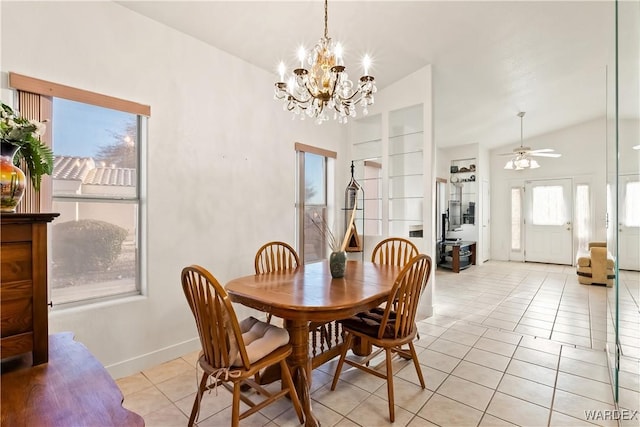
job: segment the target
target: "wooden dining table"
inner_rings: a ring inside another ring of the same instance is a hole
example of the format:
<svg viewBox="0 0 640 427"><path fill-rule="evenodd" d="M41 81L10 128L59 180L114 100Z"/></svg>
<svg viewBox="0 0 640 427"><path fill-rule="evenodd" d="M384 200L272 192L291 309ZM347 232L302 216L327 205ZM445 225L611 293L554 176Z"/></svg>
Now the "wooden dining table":
<svg viewBox="0 0 640 427"><path fill-rule="evenodd" d="M331 277L328 261L301 265L296 269L242 277L229 281L226 286L227 291L233 301L284 319L284 324L289 333L293 351L288 360L293 376L295 385L304 410L306 426L319 426L320 422L313 413L311 406L310 392L312 367L309 352L309 322L327 322L347 318L359 312L373 308L386 301L401 268L396 266L382 265L370 262L348 261L344 278L335 279Z"/></svg>

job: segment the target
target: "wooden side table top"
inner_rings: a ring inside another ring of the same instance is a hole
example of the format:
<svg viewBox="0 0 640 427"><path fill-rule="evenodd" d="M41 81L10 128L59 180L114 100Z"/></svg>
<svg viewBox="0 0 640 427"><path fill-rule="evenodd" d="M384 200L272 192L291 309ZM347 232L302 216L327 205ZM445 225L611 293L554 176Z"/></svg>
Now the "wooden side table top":
<svg viewBox="0 0 640 427"><path fill-rule="evenodd" d="M115 426L144 426L144 420L138 415L122 407L123 396L115 382L105 369L84 345L73 340L72 332L49 335L49 362L31 367L31 357L27 354L20 358L10 359L2 361L1 390L1 415L0 424L4 426L98 426L102 427Z"/></svg>

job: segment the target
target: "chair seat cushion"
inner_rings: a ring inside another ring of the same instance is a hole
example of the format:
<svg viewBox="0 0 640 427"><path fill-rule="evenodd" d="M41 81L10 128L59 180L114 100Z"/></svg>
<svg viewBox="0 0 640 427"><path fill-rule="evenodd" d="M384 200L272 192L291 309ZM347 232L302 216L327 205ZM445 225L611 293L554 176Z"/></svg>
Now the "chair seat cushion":
<svg viewBox="0 0 640 427"><path fill-rule="evenodd" d="M383 309L377 307L368 311L359 313L350 318L340 321L344 327L345 327L372 337L377 337L384 313ZM395 312L391 312L383 334L383 338L395 338L395 320L396 316Z"/></svg>
<svg viewBox="0 0 640 427"><path fill-rule="evenodd" d="M289 343L289 335L287 330L261 321L253 317L249 317L240 322L240 327L247 354L250 362L252 364L277 349ZM238 357L233 366L242 366L242 361Z"/></svg>

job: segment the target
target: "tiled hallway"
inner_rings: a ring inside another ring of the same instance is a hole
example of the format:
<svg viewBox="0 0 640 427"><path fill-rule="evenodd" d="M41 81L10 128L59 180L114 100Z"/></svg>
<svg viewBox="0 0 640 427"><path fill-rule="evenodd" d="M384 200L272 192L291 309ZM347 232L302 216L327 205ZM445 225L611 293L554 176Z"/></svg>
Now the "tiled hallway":
<svg viewBox="0 0 640 427"><path fill-rule="evenodd" d="M312 396L314 411L324 426L505 426L509 425L538 426L618 425L604 413L615 409L604 347L607 340L611 341L611 313L607 313L607 293L613 295L612 289L578 284L574 267L492 261L457 274L438 270L434 290L434 316L419 322L421 338L415 342L427 385L426 391L420 388L413 366L408 361L396 360L394 366L396 421L389 424L385 381L360 371L344 372L335 391L329 389L336 361L331 361L313 372ZM195 362L198 355L194 353L117 381L125 397L124 406L143 416L147 426L184 426L187 422L198 381ZM619 338L625 355L621 359L619 408L623 426L640 426L640 380L640 272L621 272ZM231 394L221 389L204 396L198 426L230 426ZM245 426L293 426L299 424L289 402L281 401L240 422ZM586 411L593 411L599 419L586 421Z"/></svg>

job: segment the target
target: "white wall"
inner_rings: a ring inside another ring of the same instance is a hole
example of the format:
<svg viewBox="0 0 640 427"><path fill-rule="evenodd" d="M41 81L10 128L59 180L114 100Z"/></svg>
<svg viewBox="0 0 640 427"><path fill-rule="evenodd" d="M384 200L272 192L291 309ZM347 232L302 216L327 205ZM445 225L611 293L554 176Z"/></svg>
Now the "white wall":
<svg viewBox="0 0 640 427"><path fill-rule="evenodd" d="M510 253L510 229L511 217L510 188L523 186L526 180L533 180L559 178L572 178L574 186L581 183L590 183L593 207L594 240L606 240L605 222L606 216L606 125L604 117L525 140L523 144L534 149L552 148L563 156L559 158L536 158L542 167L537 169L518 171L503 169L508 157L497 156L497 153L507 153L519 145L520 141L491 151L491 227L492 233L491 250L491 258L499 260L521 260L521 253Z"/></svg>
<svg viewBox="0 0 640 427"><path fill-rule="evenodd" d="M343 131L333 122L317 126L311 121L294 121L272 97L275 77L239 59L110 2L1 2L2 99L11 103L12 94L6 87L6 72L11 71L54 82L150 105L147 171L148 192L142 204L147 213L147 266L144 296L79 308L53 311L50 316L50 333L69 330L96 355L115 377L126 375L199 348L195 326L181 290L180 273L182 267L194 263L204 265L223 283L235 277L252 273L255 251L267 240L294 241L295 141L337 151L341 158Z"/></svg>

